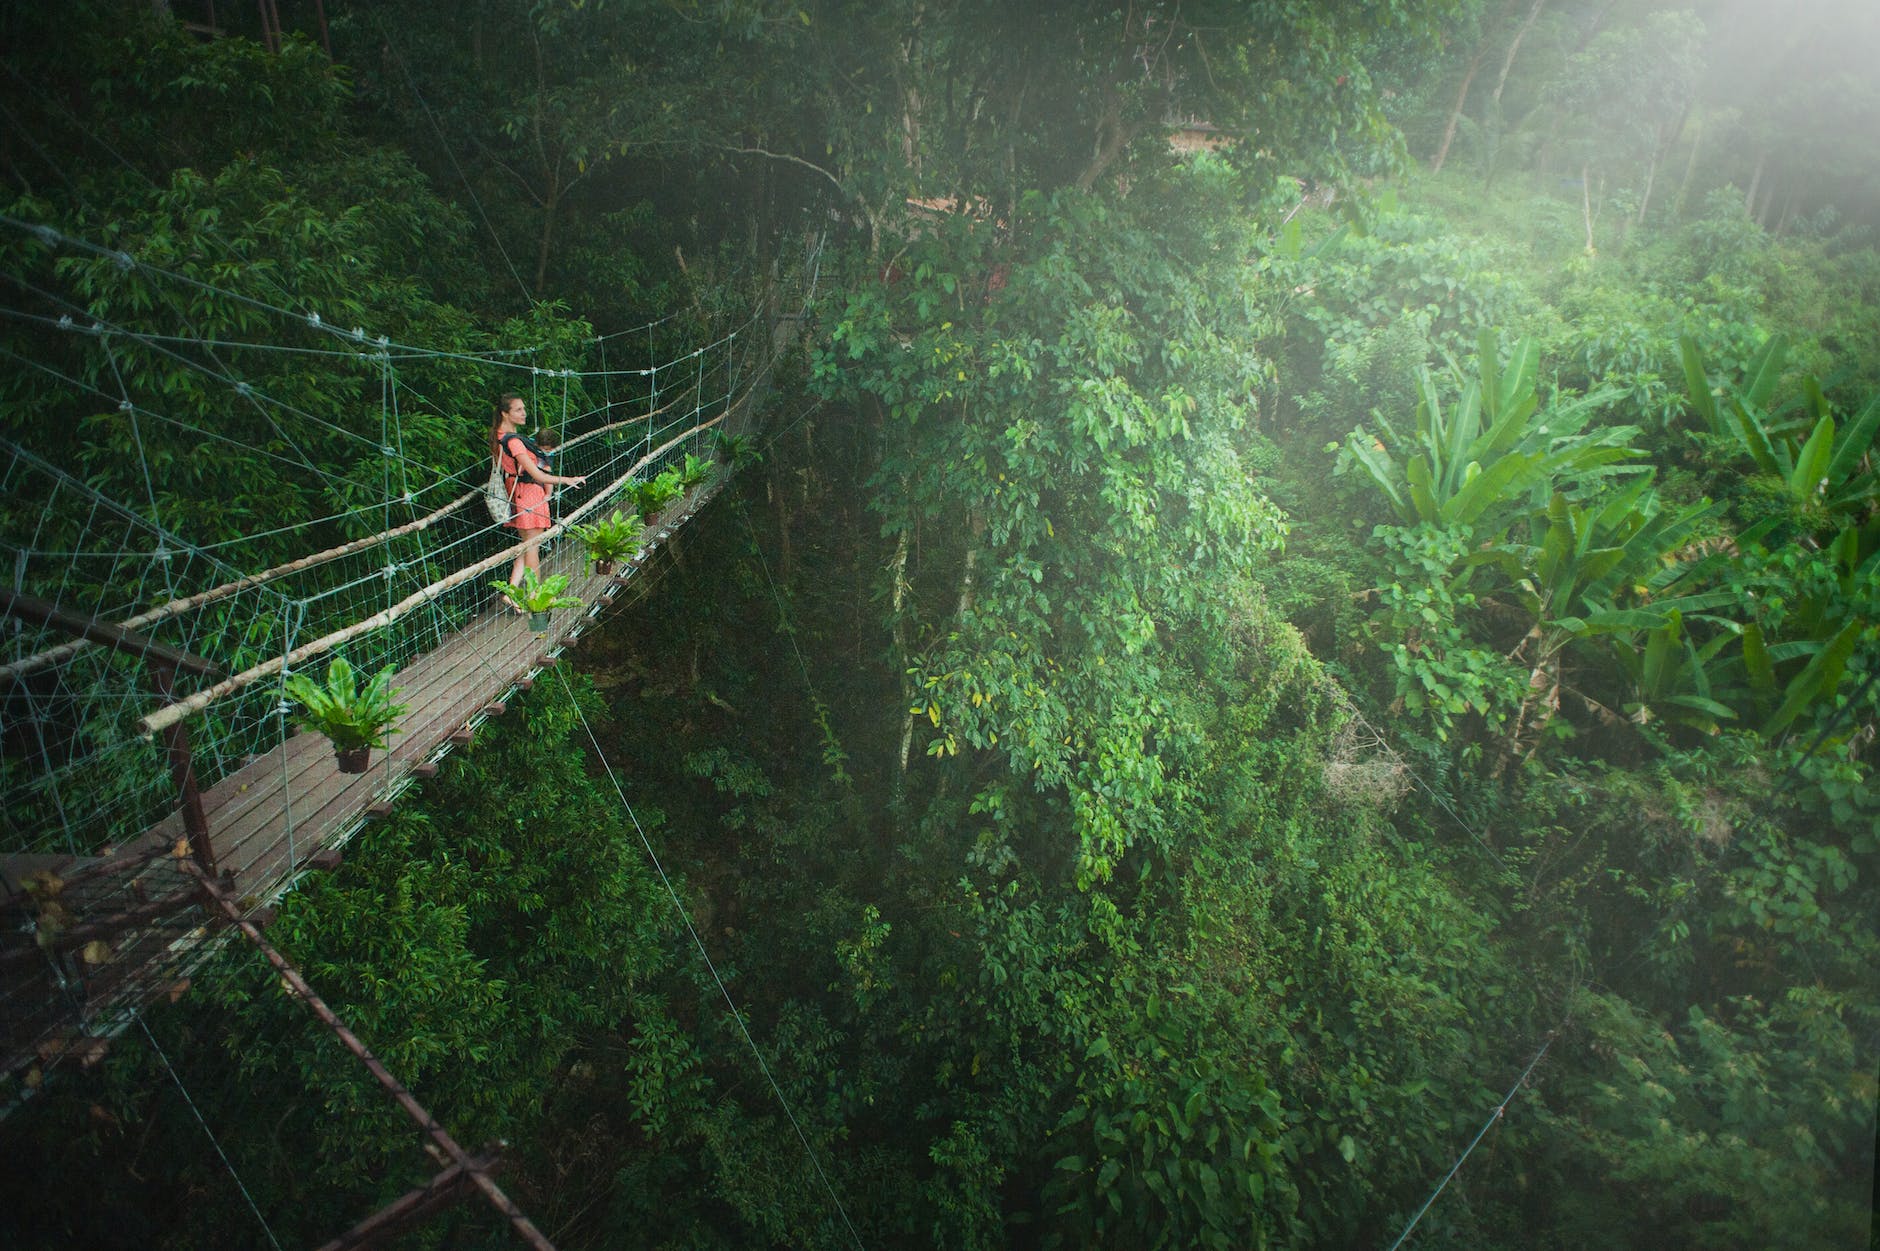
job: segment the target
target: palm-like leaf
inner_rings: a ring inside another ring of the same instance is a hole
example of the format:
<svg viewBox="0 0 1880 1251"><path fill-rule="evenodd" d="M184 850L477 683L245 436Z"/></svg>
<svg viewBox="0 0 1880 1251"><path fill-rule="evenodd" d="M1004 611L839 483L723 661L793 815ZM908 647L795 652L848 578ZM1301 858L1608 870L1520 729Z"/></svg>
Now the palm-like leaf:
<svg viewBox="0 0 1880 1251"><path fill-rule="evenodd" d="M324 685L302 674L289 674L283 682L286 695L303 706L295 720L326 735L339 751L367 747L384 748L393 722L406 711L406 706L395 703L396 692L391 685L395 667L387 665L360 688L356 673L346 658L336 656L329 664Z"/></svg>

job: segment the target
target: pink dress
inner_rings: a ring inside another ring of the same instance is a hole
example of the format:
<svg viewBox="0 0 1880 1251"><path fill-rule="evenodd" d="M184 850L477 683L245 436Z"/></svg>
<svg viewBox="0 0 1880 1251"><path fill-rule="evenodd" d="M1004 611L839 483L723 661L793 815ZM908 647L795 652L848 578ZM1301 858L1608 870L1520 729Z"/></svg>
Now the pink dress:
<svg viewBox="0 0 1880 1251"><path fill-rule="evenodd" d="M512 516L505 524L520 531L547 529L551 524L547 489L526 476L526 469L535 467L539 464L519 436L504 436L499 461L511 494Z"/></svg>

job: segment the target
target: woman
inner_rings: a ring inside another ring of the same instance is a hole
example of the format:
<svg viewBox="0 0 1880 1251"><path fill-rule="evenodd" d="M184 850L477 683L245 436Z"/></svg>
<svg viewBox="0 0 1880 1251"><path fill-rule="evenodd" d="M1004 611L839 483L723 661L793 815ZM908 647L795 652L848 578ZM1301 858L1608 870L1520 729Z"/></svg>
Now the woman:
<svg viewBox="0 0 1880 1251"><path fill-rule="evenodd" d="M527 418L526 406L520 395L504 394L496 403L490 435L491 454L502 471L512 504L511 518L506 524L529 541L513 563L509 579L511 585L521 584L528 569L540 576L538 547L542 533L550 527L549 489L555 485L582 486L586 477L559 476L544 470L527 439L518 433Z"/></svg>

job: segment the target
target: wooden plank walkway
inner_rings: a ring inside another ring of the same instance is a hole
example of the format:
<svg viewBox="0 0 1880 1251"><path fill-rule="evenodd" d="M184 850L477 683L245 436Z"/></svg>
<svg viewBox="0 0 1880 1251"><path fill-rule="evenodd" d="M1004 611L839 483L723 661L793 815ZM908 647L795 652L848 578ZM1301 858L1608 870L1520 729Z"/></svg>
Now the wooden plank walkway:
<svg viewBox="0 0 1880 1251"><path fill-rule="evenodd" d="M397 699L409 707L387 751L376 751L366 774L341 774L327 739L310 731L295 734L203 791L203 805L218 869L231 877L234 895L252 912L274 903L321 854L339 848L373 813L387 811L397 796L484 718L499 711L503 697L558 658L653 552L723 487L719 474L663 517L634 560L609 577L587 573L579 542L565 536L542 558L543 574L568 573L585 609L558 610L545 637L534 634L523 616L494 605L395 674ZM195 884L171 850L185 834L179 813L168 817L110 859L147 858L134 873L103 873L105 857L0 856L0 875L15 892L28 874L43 868L71 882L60 903L82 926L102 914L151 913L148 922L112 933L110 958L94 963L69 950L47 960L29 933L0 936L0 1073L74 1054L82 1060L101 1049L96 1040L121 1029L144 1002L173 990L220 933L204 923Z"/></svg>

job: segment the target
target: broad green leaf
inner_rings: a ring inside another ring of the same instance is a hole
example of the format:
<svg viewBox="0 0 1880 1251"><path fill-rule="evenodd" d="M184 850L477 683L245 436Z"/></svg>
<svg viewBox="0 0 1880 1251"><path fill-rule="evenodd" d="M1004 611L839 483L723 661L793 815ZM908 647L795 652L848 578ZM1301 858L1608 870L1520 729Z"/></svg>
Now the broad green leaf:
<svg viewBox="0 0 1880 1251"><path fill-rule="evenodd" d="M1715 398L1712 393L1700 350L1695 340L1690 335L1682 335L1680 339L1681 356L1689 394L1693 407L1711 433L1720 435L1725 432L1719 421Z"/></svg>
<svg viewBox="0 0 1880 1251"><path fill-rule="evenodd" d="M1865 626L1861 621L1850 621L1818 652L1804 669L1786 687L1782 704L1760 729L1767 738L1781 732L1815 701L1830 695L1839 682L1847 659L1853 651Z"/></svg>
<svg viewBox="0 0 1880 1251"><path fill-rule="evenodd" d="M1816 495L1825 479L1832 456L1835 436L1835 424L1831 416L1824 415L1818 421L1809 437L1795 457L1795 464L1788 480L1790 496L1799 504L1805 504Z"/></svg>
<svg viewBox="0 0 1880 1251"><path fill-rule="evenodd" d="M1880 436L1880 394L1876 394L1841 433L1826 473L1829 483L1840 483L1851 477L1862 460L1872 451L1876 438Z"/></svg>

